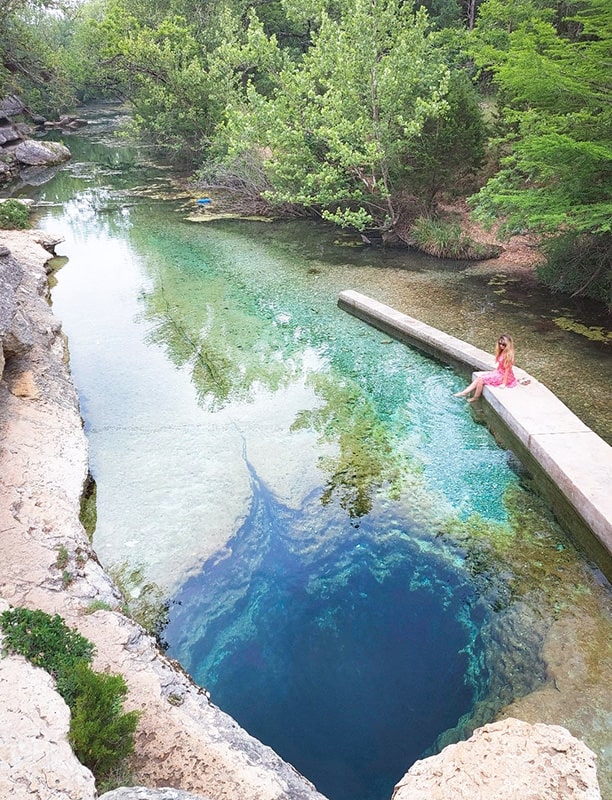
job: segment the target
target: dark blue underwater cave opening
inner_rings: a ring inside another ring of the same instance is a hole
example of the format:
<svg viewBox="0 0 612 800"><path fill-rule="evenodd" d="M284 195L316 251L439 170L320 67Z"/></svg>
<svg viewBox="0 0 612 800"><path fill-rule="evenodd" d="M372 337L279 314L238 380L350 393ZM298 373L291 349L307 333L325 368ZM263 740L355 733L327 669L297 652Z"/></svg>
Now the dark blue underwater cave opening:
<svg viewBox="0 0 612 800"><path fill-rule="evenodd" d="M389 800L395 784L415 761L434 745L438 736L468 714L487 688L479 631L485 612L452 553L420 546L405 529L382 530L372 517L361 519L359 527L345 523L344 530L320 532L326 544L313 554L313 542L297 546L298 513L277 507L268 492L259 485L256 506L222 558L211 559L199 574L188 580L174 598L165 635L172 653L211 695L212 701L306 776L329 800Z"/></svg>

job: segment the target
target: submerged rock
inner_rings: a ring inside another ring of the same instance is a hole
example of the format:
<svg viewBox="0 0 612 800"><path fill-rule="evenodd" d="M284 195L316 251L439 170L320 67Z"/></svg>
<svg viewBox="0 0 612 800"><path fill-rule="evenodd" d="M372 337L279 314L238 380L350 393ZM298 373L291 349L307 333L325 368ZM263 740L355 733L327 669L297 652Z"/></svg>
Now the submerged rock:
<svg viewBox="0 0 612 800"><path fill-rule="evenodd" d="M539 723L534 725L510 718L478 728L469 740L446 747L440 754L416 762L395 788L392 800L602 800L595 767L596 756L586 745L560 726Z"/></svg>

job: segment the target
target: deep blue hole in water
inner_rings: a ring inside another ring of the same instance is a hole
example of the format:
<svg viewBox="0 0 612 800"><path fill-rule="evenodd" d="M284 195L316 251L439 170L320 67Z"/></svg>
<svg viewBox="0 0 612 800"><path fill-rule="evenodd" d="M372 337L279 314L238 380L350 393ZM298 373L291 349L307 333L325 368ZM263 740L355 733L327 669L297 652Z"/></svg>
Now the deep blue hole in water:
<svg viewBox="0 0 612 800"><path fill-rule="evenodd" d="M298 513L279 506L263 486L256 484L255 502L250 515L222 558L213 559L176 594L166 635L172 653L211 694L213 702L234 717L246 730L269 746L306 776L331 800L388 800L396 783L416 759L473 707L485 685L478 632L484 613L470 585L452 563L436 554L426 557L405 529L381 529L373 519L363 518L358 528L337 519L318 535L326 544L316 548L317 533L309 526L309 542L296 534L307 532Z"/></svg>

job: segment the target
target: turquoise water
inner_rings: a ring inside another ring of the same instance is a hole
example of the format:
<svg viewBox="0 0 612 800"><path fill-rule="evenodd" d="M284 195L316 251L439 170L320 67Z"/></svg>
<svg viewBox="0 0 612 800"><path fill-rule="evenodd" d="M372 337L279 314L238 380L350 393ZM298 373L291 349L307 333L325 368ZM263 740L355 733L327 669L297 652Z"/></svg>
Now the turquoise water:
<svg viewBox="0 0 612 800"><path fill-rule="evenodd" d="M448 368L366 326L337 308L338 291L352 287L389 303L410 275L429 293L457 278L459 266L413 255L360 249L350 237L309 222L188 221L198 206L174 184L170 173L108 143L106 128L100 125L65 138L75 157L45 186L23 190L37 198L40 225L66 236L57 251L70 259L58 273L52 302L69 338L71 363L89 441L91 469L98 491L98 524L93 543L104 565L141 565L145 576L163 588L171 615L164 634L170 650L222 708L311 779L332 800L384 800L414 760L487 720L505 703L538 687L545 677L540 648L547 625L547 601L527 604L517 575L534 561L530 541L514 546L517 536L535 536L539 563L556 564L574 551L546 508L525 490L516 462L452 395L465 381Z"/></svg>
<svg viewBox="0 0 612 800"><path fill-rule="evenodd" d="M221 558L214 558L175 595L165 636L171 644L170 654L178 657L198 682L208 687L214 699L256 737L269 744L316 783L318 789L330 798L373 800L389 797L399 775L435 741L441 730L452 728L485 692L488 677L479 630L490 611L460 569L460 560L443 545L434 549L402 521L383 513L370 513L354 523L339 511L321 513L318 496L313 496L297 511L282 505L252 470L253 501L250 512Z"/></svg>

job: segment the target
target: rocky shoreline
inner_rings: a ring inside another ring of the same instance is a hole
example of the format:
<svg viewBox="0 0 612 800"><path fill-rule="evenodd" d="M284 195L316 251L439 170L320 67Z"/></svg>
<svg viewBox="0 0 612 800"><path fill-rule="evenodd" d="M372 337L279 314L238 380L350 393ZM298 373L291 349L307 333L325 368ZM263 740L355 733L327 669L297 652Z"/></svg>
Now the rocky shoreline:
<svg viewBox="0 0 612 800"><path fill-rule="evenodd" d="M45 248L55 243L40 232L4 231L0 233L0 282L0 337L3 343L3 376L0 385L0 488L3 500L0 510L0 597L10 605L37 608L62 617L96 645L95 670L123 674L130 689L126 709L136 708L143 712L137 732L133 768L138 781L151 787L172 786L214 798L324 800L310 783L269 749L253 738L210 702L205 691L159 650L153 637L118 610L87 611L95 599L118 609L121 598L98 561L79 519L80 499L88 473L88 452L76 394L69 371L66 340L49 306L45 265L52 255ZM96 797L93 779L83 784L83 769L73 757L74 786L64 773L61 792L48 795L40 788L50 785L43 763L41 774L36 774L36 761L12 756L1 760L11 766L6 792L0 783L0 796L57 797L85 800ZM57 567L59 547L66 548L70 558L64 570ZM20 660L14 657L0 660L0 674ZM56 713L39 708L32 710L44 719ZM14 724L9 733L15 743L21 738ZM21 667L29 673L40 673L23 662ZM0 727L8 735L8 727L2 719Z"/></svg>
<svg viewBox="0 0 612 800"><path fill-rule="evenodd" d="M107 793L106 800L134 798L188 800L187 792L216 800L325 800L310 782L211 703L206 692L160 651L153 637L119 610L122 598L99 562L79 518L81 496L88 477L88 451L76 393L69 370L67 343L50 307L46 267L57 240L39 231L0 231L0 489L3 501L0 507L0 611L10 604L57 613L96 645L95 670L123 674L129 690L126 708L143 712L137 731L133 770L138 782L149 787L175 787L156 794L149 790L122 789ZM98 796L91 773L79 764L67 744L68 710L45 674L18 657L0 658L0 783L0 797L93 800ZM557 726L529 725L510 719L491 732L488 725L470 739L491 742L491 758L503 757L500 735L513 743L539 739L531 754L538 762L542 784L553 788L555 794L544 794L532 780L533 794L502 794L511 789L512 760L504 773L503 784L492 785L482 768L483 754L477 749L470 763L464 747L455 767L481 784L480 794L470 793L470 798L543 798L595 800L600 797L592 752L564 731L562 747ZM416 763L396 789L396 800L421 797L413 780L423 781L423 770L438 780L428 784L429 800L469 795L447 794L436 758L451 759L447 747L441 755ZM93 602L106 604L114 610L93 610ZM59 548L69 555L58 567Z"/></svg>

